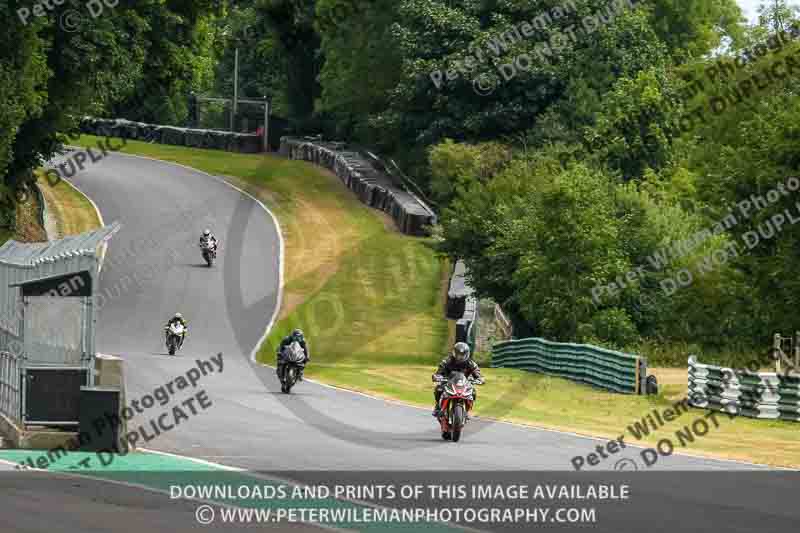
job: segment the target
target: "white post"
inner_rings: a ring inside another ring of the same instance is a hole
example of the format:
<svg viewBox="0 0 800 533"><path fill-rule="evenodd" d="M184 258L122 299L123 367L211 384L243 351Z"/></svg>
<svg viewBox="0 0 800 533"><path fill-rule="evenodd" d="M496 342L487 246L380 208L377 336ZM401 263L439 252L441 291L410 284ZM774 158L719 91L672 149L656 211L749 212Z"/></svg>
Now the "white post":
<svg viewBox="0 0 800 533"><path fill-rule="evenodd" d="M231 118L230 122L231 126L231 132L235 132L235 119L237 111L238 103L238 81L239 59L239 51L238 46L235 49L234 83L234 92L232 105L231 112Z"/></svg>

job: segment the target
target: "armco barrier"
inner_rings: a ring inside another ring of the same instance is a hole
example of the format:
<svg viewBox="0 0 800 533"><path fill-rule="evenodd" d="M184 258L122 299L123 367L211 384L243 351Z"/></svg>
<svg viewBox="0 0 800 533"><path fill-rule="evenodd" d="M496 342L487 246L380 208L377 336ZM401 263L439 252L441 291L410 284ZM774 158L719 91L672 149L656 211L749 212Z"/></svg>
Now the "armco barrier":
<svg viewBox="0 0 800 533"><path fill-rule="evenodd" d="M493 346L491 366L495 368L501 367L521 369L560 377L621 393L636 394L644 394L644 384L646 372L646 359L635 355L627 354L589 345L553 342L538 338L529 338L498 343Z"/></svg>
<svg viewBox="0 0 800 533"><path fill-rule="evenodd" d="M223 150L244 153L254 153L261 152L263 148L263 140L260 135L211 130L191 129L142 123L119 119L104 119L89 117L84 117L80 123L80 131L85 134L136 140L153 143Z"/></svg>
<svg viewBox="0 0 800 533"><path fill-rule="evenodd" d="M703 364L698 362L696 356L690 356L688 360L688 399L690 404L696 407L711 409L735 415L741 415L753 418L777 419L800 421L800 376L787 376L774 373L761 373Z"/></svg>
<svg viewBox="0 0 800 533"><path fill-rule="evenodd" d="M288 158L312 162L333 171L359 198L365 204L388 213L403 233L413 235L425 235L425 226L433 224L436 219L435 214L425 203L412 193L395 184L390 177L377 169L365 156L358 152L345 150L342 143L311 141L297 138L283 137L281 141L280 153Z"/></svg>

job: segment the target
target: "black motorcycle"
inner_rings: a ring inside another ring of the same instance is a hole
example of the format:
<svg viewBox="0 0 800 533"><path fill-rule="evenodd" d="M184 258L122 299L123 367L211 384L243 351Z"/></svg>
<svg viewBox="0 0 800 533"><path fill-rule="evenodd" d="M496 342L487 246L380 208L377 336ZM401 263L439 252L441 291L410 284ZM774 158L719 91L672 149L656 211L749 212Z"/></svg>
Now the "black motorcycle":
<svg viewBox="0 0 800 533"><path fill-rule="evenodd" d="M281 389L283 393L289 394L292 388L296 383L304 366L305 356L305 352L298 342L294 341L282 351L282 373L278 376L282 384Z"/></svg>

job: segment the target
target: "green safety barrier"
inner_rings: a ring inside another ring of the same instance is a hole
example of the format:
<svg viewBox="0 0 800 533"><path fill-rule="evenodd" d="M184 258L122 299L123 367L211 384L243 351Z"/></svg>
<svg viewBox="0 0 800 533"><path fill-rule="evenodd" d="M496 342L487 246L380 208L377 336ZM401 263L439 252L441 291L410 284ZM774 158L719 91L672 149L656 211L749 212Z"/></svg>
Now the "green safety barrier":
<svg viewBox="0 0 800 533"><path fill-rule="evenodd" d="M501 367L521 369L560 377L621 393L642 394L644 390L643 384L646 374L646 359L635 355L627 354L590 345L552 342L539 338L529 338L498 343L493 346L491 366L495 368Z"/></svg>

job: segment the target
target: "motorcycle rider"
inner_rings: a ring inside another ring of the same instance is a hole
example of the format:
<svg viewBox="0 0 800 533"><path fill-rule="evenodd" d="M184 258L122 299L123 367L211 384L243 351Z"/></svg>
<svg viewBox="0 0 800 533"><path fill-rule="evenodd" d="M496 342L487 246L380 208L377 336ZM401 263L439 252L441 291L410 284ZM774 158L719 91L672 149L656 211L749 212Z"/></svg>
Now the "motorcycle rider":
<svg viewBox="0 0 800 533"><path fill-rule="evenodd" d="M441 361L435 375L441 376L447 379L452 372L462 372L466 377L475 379L483 384L483 378L481 374L479 366L471 358L469 345L464 342L456 342L450 355ZM445 382L439 382L434 390L435 406L432 414L437 418L440 414L439 406L440 399L444 388ZM474 394L474 399L477 400L477 390Z"/></svg>
<svg viewBox="0 0 800 533"><path fill-rule="evenodd" d="M202 234L200 238L200 245L202 249L208 246L211 250L216 251L218 242L214 235L213 235L209 229L205 229Z"/></svg>
<svg viewBox="0 0 800 533"><path fill-rule="evenodd" d="M302 329L294 329L291 334L285 337L281 342L277 350L276 359L277 359L276 372L279 377L282 375L283 367L284 367L283 354L284 349L296 341L304 351L305 357L304 361L300 364L298 380L302 382L303 376L304 368L307 363L310 362L310 354L304 336Z"/></svg>
<svg viewBox="0 0 800 533"><path fill-rule="evenodd" d="M170 333L169 330L170 326L175 323L180 323L184 328L183 334L180 343L181 347L188 331L187 322L183 317L180 312L176 312L174 316L170 319L168 321L165 327L165 341L168 341Z"/></svg>

